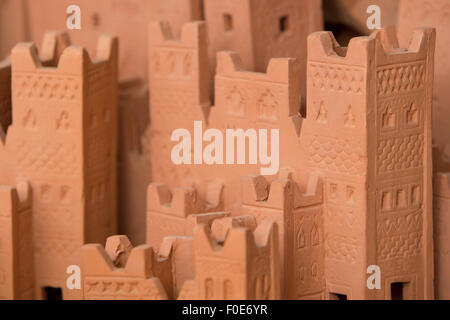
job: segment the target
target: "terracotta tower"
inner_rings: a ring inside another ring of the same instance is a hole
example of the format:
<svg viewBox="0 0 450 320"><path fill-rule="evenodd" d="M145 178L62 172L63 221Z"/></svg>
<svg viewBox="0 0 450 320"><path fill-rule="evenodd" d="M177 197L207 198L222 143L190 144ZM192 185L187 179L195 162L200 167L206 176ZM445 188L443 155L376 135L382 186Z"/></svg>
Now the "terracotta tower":
<svg viewBox="0 0 450 320"><path fill-rule="evenodd" d="M225 1L217 0L204 1L204 13L208 29L210 70L215 70L217 51L230 50L237 52L241 56L245 69L253 71L264 72L270 59L274 57L296 57L300 61L302 78L301 85L304 94L306 57L306 41L308 34L322 29L321 1L311 0L302 1L294 0L231 0Z"/></svg>
<svg viewBox="0 0 450 320"><path fill-rule="evenodd" d="M18 167L20 174L28 179L34 192L33 203L33 220L36 274L36 297L44 297L50 288L61 288L64 297L65 271L73 257L74 252L84 243L102 241L116 230L116 155L117 59L118 42L115 38L104 36L99 39L96 60L91 60L83 47L73 46L61 49L57 44L64 43L66 36L55 34L43 43L41 60L34 45L30 43L19 44L13 49L11 57L12 72L13 121L8 131L7 146Z"/></svg>
<svg viewBox="0 0 450 320"><path fill-rule="evenodd" d="M196 274L193 299L216 299L223 300L258 299L263 300L280 298L280 286L277 225L272 221L263 221L254 232L247 228L231 228L224 242L219 244L212 234L210 228L206 225L198 225L194 232L194 243Z"/></svg>
<svg viewBox="0 0 450 320"><path fill-rule="evenodd" d="M164 300L168 298L164 286L170 290L170 295L172 286L171 271L171 263L170 259L160 259L149 245L143 245L133 248L131 244L126 236L117 235L108 237L105 248L99 244L88 244L81 247L82 261L83 289L83 298L90 300Z"/></svg>
<svg viewBox="0 0 450 320"><path fill-rule="evenodd" d="M431 170L431 110L435 32L431 29L416 29L408 49L399 49L393 29L378 31L370 37L352 38L348 48L340 47L329 32L320 32L310 35L308 42L308 101L307 120L302 129L302 137L309 167L319 170L324 178L325 190L325 273L328 299L376 299L407 298L428 299L433 298L433 260ZM382 279L381 290L369 290L366 286L366 268L371 265L380 266Z"/></svg>
<svg viewBox="0 0 450 320"><path fill-rule="evenodd" d="M27 182L18 180L17 187L10 187L4 186L0 187L0 299L25 299L29 300L34 298L34 275L32 225L31 190Z"/></svg>

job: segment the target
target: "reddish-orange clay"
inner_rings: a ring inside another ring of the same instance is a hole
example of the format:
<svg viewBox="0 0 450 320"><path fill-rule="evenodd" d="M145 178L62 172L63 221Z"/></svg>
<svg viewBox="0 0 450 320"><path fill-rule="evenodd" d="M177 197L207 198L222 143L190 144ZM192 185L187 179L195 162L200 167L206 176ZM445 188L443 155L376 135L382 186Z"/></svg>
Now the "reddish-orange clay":
<svg viewBox="0 0 450 320"><path fill-rule="evenodd" d="M399 0L395 1L305 0L0 0L0 299L137 300L450 300L450 62L450 0Z"/></svg>

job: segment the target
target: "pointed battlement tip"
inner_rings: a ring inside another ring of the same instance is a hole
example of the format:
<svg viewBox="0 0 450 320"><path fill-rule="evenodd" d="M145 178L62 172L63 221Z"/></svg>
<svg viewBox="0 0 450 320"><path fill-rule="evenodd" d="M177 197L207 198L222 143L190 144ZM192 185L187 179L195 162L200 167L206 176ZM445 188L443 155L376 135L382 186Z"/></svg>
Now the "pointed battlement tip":
<svg viewBox="0 0 450 320"><path fill-rule="evenodd" d="M186 23L182 26L180 39L175 38L170 25L167 21L151 21L148 26L149 36L149 46L160 46L167 43L188 45L194 47L199 47L200 42L204 41L206 44L206 25L204 21L194 21Z"/></svg>
<svg viewBox="0 0 450 320"><path fill-rule="evenodd" d="M308 46L308 60L320 61L324 59L337 59L344 60L350 63L368 64L368 60L369 52L373 51L375 39L365 36L355 37L350 40L348 47L341 46L336 40L333 33L328 31L322 31L318 32L315 32L309 35L307 40Z"/></svg>
<svg viewBox="0 0 450 320"><path fill-rule="evenodd" d="M233 74L237 72L242 72L242 75L264 76L275 82L284 83L289 83L289 80L293 81L297 78L299 78L299 64L296 58L271 58L265 72L255 72L244 69L242 60L239 54L233 51L218 51L216 55L217 64L216 69L216 74L229 75Z"/></svg>
<svg viewBox="0 0 450 320"><path fill-rule="evenodd" d="M378 40L381 46L386 54L416 53L421 53L427 50L427 45L431 39L435 39L436 33L435 28L425 27L417 28L413 31L408 48L400 48L396 30L395 26L390 26L385 28L374 31L370 36L370 37Z"/></svg>
<svg viewBox="0 0 450 320"><path fill-rule="evenodd" d="M45 33L43 39L40 51L40 59L44 65L49 66L56 66L60 57L65 49L71 45L70 35L65 31L59 31L55 30L53 31L49 31Z"/></svg>
<svg viewBox="0 0 450 320"><path fill-rule="evenodd" d="M223 184L216 181L211 183L207 187L206 200L202 199L198 196L197 190L193 187L188 186L176 188L171 192L167 185L163 183L152 183L148 186L147 193L147 211L163 213L184 218L191 214L203 213L220 210L223 202Z"/></svg>
<svg viewBox="0 0 450 320"><path fill-rule="evenodd" d="M243 183L243 204L270 206L276 208L282 208L287 197L293 196L293 182L290 177L282 179L276 179L269 184L263 176L250 175L244 178Z"/></svg>
<svg viewBox="0 0 450 320"><path fill-rule="evenodd" d="M0 205L2 206L1 210L7 212L5 211L10 211L10 215L20 211L25 208L31 208L32 198L32 194L31 187L27 180L19 177L16 181L16 186L0 186ZM13 209L16 212L12 212Z"/></svg>
<svg viewBox="0 0 450 320"><path fill-rule="evenodd" d="M173 192L171 192L166 184L158 183L151 183L147 190L147 210L165 213L185 218L190 214L198 212L199 203L198 200L197 192L194 188L188 187L181 187L175 188Z"/></svg>
<svg viewBox="0 0 450 320"><path fill-rule="evenodd" d="M36 47L33 43L18 43L13 49L11 55L11 64L13 72L28 72L43 68L53 68L66 73L80 75L84 69L86 60L91 65L107 61L111 61L117 57L118 53L118 40L116 37L105 35L100 36L97 43L97 57L92 59L86 49L82 46L70 45L70 40L68 35L64 32L49 32L44 37L41 53L40 57Z"/></svg>
<svg viewBox="0 0 450 320"><path fill-rule="evenodd" d="M103 61L108 61L115 58L118 54L119 42L117 37L110 35L104 34L99 37L99 38L97 42L97 55L94 61L100 62Z"/></svg>
<svg viewBox="0 0 450 320"><path fill-rule="evenodd" d="M225 235L219 233L220 238L216 238L210 227L206 225L197 225L194 229L194 242L196 255L222 255L229 258L246 258L249 252L256 252L258 248L263 248L271 246L271 239L278 239L278 230L275 222L268 220L262 222L253 230L247 227L233 226L227 230Z"/></svg>
<svg viewBox="0 0 450 320"><path fill-rule="evenodd" d="M239 227L242 228L247 228L251 230L255 230L257 226L256 218L252 215L245 215L243 216L229 217L216 219L212 222L211 226L211 230L212 234L218 242L223 243L228 235L229 230Z"/></svg>
<svg viewBox="0 0 450 320"><path fill-rule="evenodd" d="M123 235L114 235L107 238L105 247L99 244L87 244L82 246L82 253L83 271L88 275L107 275L114 271L121 271L128 275L149 277L152 276L152 264L154 252L151 246L147 245L142 245L135 247L132 246L127 236Z"/></svg>
<svg viewBox="0 0 450 320"><path fill-rule="evenodd" d="M231 73L242 71L244 70L243 63L239 54L235 52L231 51L221 51L216 53L217 63L216 70L216 74Z"/></svg>

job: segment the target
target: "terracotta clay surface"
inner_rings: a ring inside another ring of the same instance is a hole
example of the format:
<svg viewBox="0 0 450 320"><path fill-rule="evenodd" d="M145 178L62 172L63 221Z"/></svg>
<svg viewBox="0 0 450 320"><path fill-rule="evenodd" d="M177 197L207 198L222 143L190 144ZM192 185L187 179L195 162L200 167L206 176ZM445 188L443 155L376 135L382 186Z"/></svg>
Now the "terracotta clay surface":
<svg viewBox="0 0 450 320"><path fill-rule="evenodd" d="M450 35L447 31L450 27L450 19L448 19L450 12L450 3L446 0L413 0L400 2L398 21L398 30L401 40L401 45L408 45L404 36L409 33L418 26L425 25L436 28L438 34L436 42L436 63L434 83L433 106L433 138L440 150L442 151L450 140L450 133L448 129L450 125L450 93L448 89L448 82L450 79L450 63L448 59L450 52ZM418 11L417 8L423 8Z"/></svg>
<svg viewBox="0 0 450 320"><path fill-rule="evenodd" d="M20 30L0 41L2 51L18 39L44 39L38 49L33 43L17 43L0 65L0 299L51 299L53 294L65 299L380 299L450 299L450 262L448 258L450 150L443 84L448 77L445 60L445 1L400 3L399 38L393 26L374 31L371 35L351 38L347 48L339 44L332 32L323 31L321 1L263 0L78 1L82 11L82 29L64 32L47 29L65 29L66 15L50 14L65 11L69 1L21 1L7 10L29 14L25 35ZM357 30L362 25L366 2L338 1L340 16ZM68 290L66 271L69 266L81 267L81 289ZM175 162L178 131L190 137L184 163ZM374 291L367 287L368 266L378 266L381 271L380 288ZM396 3L378 2L386 11L382 23L395 20ZM229 130L241 130L247 138L230 137L239 147L228 149ZM418 27L425 21L433 22L432 27ZM84 46L72 46L70 36ZM99 35L106 31L119 36Z"/></svg>
<svg viewBox="0 0 450 320"><path fill-rule="evenodd" d="M45 36L39 59L35 46L30 43L19 44L13 50L11 56L12 74L13 120L6 137L6 150L17 166L17 172L28 179L34 192L33 203L33 228L35 267L35 284L36 288L53 287L64 287L65 270L76 249L88 241L101 241L116 230L116 178L117 96L117 41L111 37L100 37L96 60L92 62L84 48L68 45L67 34L50 33ZM44 290L36 290L36 296L40 297Z"/></svg>
<svg viewBox="0 0 450 320"><path fill-rule="evenodd" d="M33 251L32 208L32 199L31 190L28 183L23 180L18 180L17 186L13 187L4 186L0 187L0 274L1 279L0 284L0 299L34 299L34 272Z"/></svg>

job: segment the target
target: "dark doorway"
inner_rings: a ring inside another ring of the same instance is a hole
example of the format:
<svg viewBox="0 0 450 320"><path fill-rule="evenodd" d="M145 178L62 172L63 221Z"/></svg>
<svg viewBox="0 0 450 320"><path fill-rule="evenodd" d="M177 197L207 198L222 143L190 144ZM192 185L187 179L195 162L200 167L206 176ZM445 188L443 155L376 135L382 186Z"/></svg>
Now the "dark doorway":
<svg viewBox="0 0 450 320"><path fill-rule="evenodd" d="M391 299L394 300L404 300L403 289L404 291L404 283L400 282L394 282L392 283L391 284Z"/></svg>
<svg viewBox="0 0 450 320"><path fill-rule="evenodd" d="M57 287L44 287L43 289L42 287L43 293L43 299L46 300L62 300L62 289Z"/></svg>
<svg viewBox="0 0 450 320"><path fill-rule="evenodd" d="M329 300L347 300L347 295L336 293L329 293Z"/></svg>

